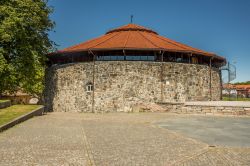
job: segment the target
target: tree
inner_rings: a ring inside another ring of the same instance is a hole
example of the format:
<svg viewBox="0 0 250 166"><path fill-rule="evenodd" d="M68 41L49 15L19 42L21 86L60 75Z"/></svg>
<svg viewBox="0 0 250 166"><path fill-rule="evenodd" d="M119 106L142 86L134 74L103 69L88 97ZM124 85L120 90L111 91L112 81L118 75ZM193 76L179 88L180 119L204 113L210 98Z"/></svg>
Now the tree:
<svg viewBox="0 0 250 166"><path fill-rule="evenodd" d="M46 56L48 53L54 49L54 43L48 38L48 32L54 28L54 22L50 20L49 15L52 11L52 8L48 6L46 0L1 0L0 3L0 95L6 92L12 93L20 89L27 93L38 96L42 94L44 84L43 84Z"/></svg>

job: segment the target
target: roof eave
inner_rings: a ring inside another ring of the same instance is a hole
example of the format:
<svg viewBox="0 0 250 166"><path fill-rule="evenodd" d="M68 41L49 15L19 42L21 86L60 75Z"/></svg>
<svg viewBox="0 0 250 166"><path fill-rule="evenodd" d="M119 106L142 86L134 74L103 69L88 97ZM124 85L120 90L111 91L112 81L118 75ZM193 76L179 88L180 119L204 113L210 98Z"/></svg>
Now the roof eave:
<svg viewBox="0 0 250 166"><path fill-rule="evenodd" d="M133 50L140 51L138 50L147 51L164 51L175 52L184 53L197 54L210 57L215 57L213 58L219 59L225 61L226 59L224 57L216 55L217 54L211 53L207 53L195 51L187 50L186 51L184 50L166 49L164 48L131 48L118 47L116 48L97 48L81 49L75 50L59 51L51 53L48 54L48 56L56 55L61 54L72 53L83 52L87 52L91 50L92 51L105 51L122 50Z"/></svg>

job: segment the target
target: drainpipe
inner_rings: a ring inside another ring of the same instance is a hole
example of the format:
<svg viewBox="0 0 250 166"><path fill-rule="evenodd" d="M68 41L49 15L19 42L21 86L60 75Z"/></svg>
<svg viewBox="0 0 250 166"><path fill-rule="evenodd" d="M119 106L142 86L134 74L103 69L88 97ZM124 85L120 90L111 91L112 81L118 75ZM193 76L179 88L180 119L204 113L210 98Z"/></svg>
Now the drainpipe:
<svg viewBox="0 0 250 166"><path fill-rule="evenodd" d="M160 77L162 78L160 78L161 84L161 102L163 102L163 80L164 82L163 77L163 56L165 52L164 50L161 55L161 73Z"/></svg>
<svg viewBox="0 0 250 166"><path fill-rule="evenodd" d="M95 60L96 56L90 49L89 51L93 56L93 60L92 73L93 73L92 76L93 87L92 98L92 113L93 113L97 112L95 110Z"/></svg>
<svg viewBox="0 0 250 166"><path fill-rule="evenodd" d="M221 70L219 70L220 80L220 100L222 100L222 92L223 88L222 81L222 75Z"/></svg>
<svg viewBox="0 0 250 166"><path fill-rule="evenodd" d="M229 93L229 101L231 101L231 88L229 84L230 84L230 71L229 67L230 69L229 65L229 61L227 64L228 67L228 71L227 69L228 73L228 79Z"/></svg>
<svg viewBox="0 0 250 166"><path fill-rule="evenodd" d="M212 99L212 81L211 83L212 79L212 61L213 57L211 57L210 60L209 68L210 74L209 73L210 77L210 81L209 85L210 91L210 102Z"/></svg>
<svg viewBox="0 0 250 166"><path fill-rule="evenodd" d="M189 63L192 63L192 57L193 55L191 51L189 58Z"/></svg>

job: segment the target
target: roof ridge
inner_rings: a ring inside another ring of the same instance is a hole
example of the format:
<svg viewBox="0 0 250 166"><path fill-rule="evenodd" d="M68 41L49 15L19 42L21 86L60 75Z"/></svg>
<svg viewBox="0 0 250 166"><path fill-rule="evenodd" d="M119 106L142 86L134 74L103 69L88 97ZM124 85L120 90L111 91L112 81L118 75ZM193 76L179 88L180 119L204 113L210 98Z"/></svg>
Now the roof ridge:
<svg viewBox="0 0 250 166"><path fill-rule="evenodd" d="M64 50L73 49L83 44L89 44L89 43L94 41L100 38L105 36L105 35L109 35L110 34L106 34L95 38L88 40L84 42L82 42L78 44L74 45L70 47L68 47L62 50L63 51ZM114 35L114 34L113 33L113 35Z"/></svg>
<svg viewBox="0 0 250 166"><path fill-rule="evenodd" d="M174 41L168 38L160 36L157 35L156 37L162 40L175 45L182 48L186 49L191 52L195 52L193 51L201 53L210 54L208 55L213 54L202 50L200 50L198 49L187 45L176 41ZM195 50L190 50L193 49Z"/></svg>
<svg viewBox="0 0 250 166"><path fill-rule="evenodd" d="M149 28L144 27L139 25L130 23L131 24L129 24L115 28L108 31L105 33L107 34L119 31L131 31L129 30L134 31L145 31L151 33L158 34L157 32Z"/></svg>
<svg viewBox="0 0 250 166"><path fill-rule="evenodd" d="M90 49L99 45L107 41L116 36L120 34L120 33L117 32L117 33L112 36L109 38L99 43L98 43L95 45L89 48Z"/></svg>
<svg viewBox="0 0 250 166"><path fill-rule="evenodd" d="M126 46L131 33L131 31L129 31L128 35L124 44L124 49Z"/></svg>
<svg viewBox="0 0 250 166"><path fill-rule="evenodd" d="M144 37L142 38L144 38L150 42L150 43L159 48L162 48L160 47L159 46L155 44L151 41L144 35L139 31L138 33L142 36Z"/></svg>
<svg viewBox="0 0 250 166"><path fill-rule="evenodd" d="M159 39L174 45L181 48L188 49L184 47L174 43L175 42L165 40L165 39L160 37L159 35L155 35L155 37L157 37Z"/></svg>

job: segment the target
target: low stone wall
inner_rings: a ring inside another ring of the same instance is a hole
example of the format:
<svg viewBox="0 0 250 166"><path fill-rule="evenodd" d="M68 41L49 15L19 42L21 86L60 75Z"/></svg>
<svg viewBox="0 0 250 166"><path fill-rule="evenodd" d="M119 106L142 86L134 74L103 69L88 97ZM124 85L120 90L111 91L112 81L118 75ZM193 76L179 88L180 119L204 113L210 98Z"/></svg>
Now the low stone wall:
<svg viewBox="0 0 250 166"><path fill-rule="evenodd" d="M4 102L0 102L0 109L4 108L12 106L11 105L11 101L6 101Z"/></svg>
<svg viewBox="0 0 250 166"><path fill-rule="evenodd" d="M169 112L183 114L197 114L216 115L250 115L250 107L242 105L243 106L238 106L228 105L230 106L222 105L223 106L217 105L219 106L213 105L205 105L207 104L202 105L198 105L182 103L158 103L161 105Z"/></svg>
<svg viewBox="0 0 250 166"><path fill-rule="evenodd" d="M250 115L250 107L243 107L225 106L198 106L190 105L186 105L182 107L181 112L181 113L185 113L189 114L192 113L199 114L220 115Z"/></svg>

